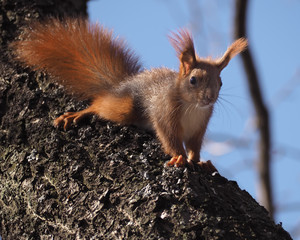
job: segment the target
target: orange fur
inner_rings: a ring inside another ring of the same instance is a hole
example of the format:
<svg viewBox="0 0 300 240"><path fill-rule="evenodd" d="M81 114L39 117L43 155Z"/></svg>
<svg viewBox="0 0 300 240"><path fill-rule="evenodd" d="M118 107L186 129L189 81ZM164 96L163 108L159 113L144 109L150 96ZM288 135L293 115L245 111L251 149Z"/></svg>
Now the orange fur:
<svg viewBox="0 0 300 240"><path fill-rule="evenodd" d="M196 61L196 57L195 53L194 44L190 32L185 29L180 29L178 33L174 33L174 31L169 37L169 39L172 45L176 51L178 57L179 57L180 61L180 65L179 74L182 75L187 75L195 65Z"/></svg>
<svg viewBox="0 0 300 240"><path fill-rule="evenodd" d="M85 19L67 19L63 22L57 19L51 19L46 22L32 24L25 32L23 37L24 39L11 44L17 54L18 59L31 67L35 69L45 69L49 73L57 77L65 85L71 88L72 91L87 98L93 98L103 91L106 91L120 83L125 77L139 72L141 66L138 59L126 46L124 42L118 38L114 38L111 31L105 29L101 26L97 24L89 24Z"/></svg>
<svg viewBox="0 0 300 240"><path fill-rule="evenodd" d="M228 64L231 59L238 54L246 49L248 45L248 43L247 39L243 38L239 38L232 44L230 46L224 54L220 59L216 61L216 63L220 70L224 69Z"/></svg>
<svg viewBox="0 0 300 240"><path fill-rule="evenodd" d="M12 44L18 58L27 65L36 69L43 69L57 78L74 92L92 100L92 104L88 108L78 112L69 112L62 115L53 122L55 126L63 125L65 130L72 122L76 123L81 119L90 114L96 114L101 118L122 124L133 124L153 127L166 153L170 154L172 158L168 165L182 166L187 163L198 162L203 138L213 110L213 105L218 97L221 85L220 73L233 57L245 49L247 45L246 39L239 39L232 44L221 58L216 60L199 58L196 53L191 35L187 30L181 30L177 33L172 33L170 41L177 53L180 62L179 73L165 68L140 71L141 66L138 60L131 51L127 48L122 40L113 37L111 32L98 25L91 25L83 19L66 19L63 23L55 18L44 23L34 23L24 34L23 39Z"/></svg>
<svg viewBox="0 0 300 240"><path fill-rule="evenodd" d="M112 95L102 95L97 97L88 108L78 112L68 112L60 116L54 120L54 126L58 127L59 126L63 125L65 131L72 123L77 123L82 119L92 114L97 114L100 118L122 124L130 124L133 122L134 118L133 106L133 102L132 98L128 96L126 97L116 97Z"/></svg>
<svg viewBox="0 0 300 240"><path fill-rule="evenodd" d="M99 96L96 98L92 104L95 113L97 113L101 118L112 121L117 123L126 124L130 124L133 120L134 116L133 115L133 101L131 97L116 97L112 95L102 95L104 96Z"/></svg>
<svg viewBox="0 0 300 240"><path fill-rule="evenodd" d="M247 46L247 40L242 38L237 40L227 49L222 58L215 60L208 58L204 59L197 56L194 48L194 44L190 33L184 28L177 33L173 33L170 37L170 41L174 48L180 61L179 76L176 83L176 93L179 95L172 98L180 100L185 103L180 105L180 111L177 111L177 116L172 120L180 122L172 125L173 134L168 131L159 130L158 136L164 135L160 138L167 151L171 153L173 157L168 165L181 165L186 157L188 163L193 162L198 162L200 158L200 151L204 135L213 110L213 105L218 98L221 82L220 73L234 56L243 51ZM178 143L183 142L186 148L186 153ZM193 78L194 85L189 82Z"/></svg>

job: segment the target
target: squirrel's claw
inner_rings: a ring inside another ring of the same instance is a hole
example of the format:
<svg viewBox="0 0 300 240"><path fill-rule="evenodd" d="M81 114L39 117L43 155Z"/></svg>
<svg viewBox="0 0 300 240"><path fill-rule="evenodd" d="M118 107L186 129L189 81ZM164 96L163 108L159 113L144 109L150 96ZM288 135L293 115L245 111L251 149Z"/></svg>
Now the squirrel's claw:
<svg viewBox="0 0 300 240"><path fill-rule="evenodd" d="M75 123L80 122L78 121L86 115L79 112L68 112L60 116L54 120L54 125L55 127L59 127L59 126L63 125L63 127L65 131L69 128L72 123L73 123L77 124Z"/></svg>
<svg viewBox="0 0 300 240"><path fill-rule="evenodd" d="M217 172L218 172L210 160L206 161L207 162L202 161L196 162L192 160L188 160L181 155L172 157L168 163L167 161L167 166L184 167L186 166L192 170L195 170L195 167L198 166L204 171L210 174Z"/></svg>
<svg viewBox="0 0 300 240"><path fill-rule="evenodd" d="M76 113L72 112L68 112L60 116L54 120L54 125L55 127L59 127L59 126L63 125L64 130L65 130L70 127L71 124L74 120L76 116Z"/></svg>
<svg viewBox="0 0 300 240"><path fill-rule="evenodd" d="M78 112L68 112L60 116L54 120L54 126L57 127L62 126L63 124L65 132L66 131L68 127L69 128L72 123L76 124L81 120L94 112L91 111L91 108L88 108Z"/></svg>
<svg viewBox="0 0 300 240"><path fill-rule="evenodd" d="M171 158L171 159L167 164L167 166L184 167L187 163L186 157L185 159L182 155L181 155L177 156L175 156Z"/></svg>

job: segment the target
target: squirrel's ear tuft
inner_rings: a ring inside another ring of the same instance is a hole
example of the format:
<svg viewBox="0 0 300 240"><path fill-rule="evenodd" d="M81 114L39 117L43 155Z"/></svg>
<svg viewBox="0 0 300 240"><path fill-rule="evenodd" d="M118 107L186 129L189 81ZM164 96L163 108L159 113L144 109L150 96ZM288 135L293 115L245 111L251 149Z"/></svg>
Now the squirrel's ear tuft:
<svg viewBox="0 0 300 240"><path fill-rule="evenodd" d="M222 57L216 61L217 66L220 70L221 71L225 68L233 57L247 49L248 43L247 39L243 38L239 38L230 46L228 48Z"/></svg>
<svg viewBox="0 0 300 240"><path fill-rule="evenodd" d="M196 64L196 56L195 52L194 45L191 35L188 30L182 29L178 31L178 33L173 32L169 35L169 39L172 45L176 51L178 57L180 61L180 67L179 74L183 76L188 75L192 69Z"/></svg>

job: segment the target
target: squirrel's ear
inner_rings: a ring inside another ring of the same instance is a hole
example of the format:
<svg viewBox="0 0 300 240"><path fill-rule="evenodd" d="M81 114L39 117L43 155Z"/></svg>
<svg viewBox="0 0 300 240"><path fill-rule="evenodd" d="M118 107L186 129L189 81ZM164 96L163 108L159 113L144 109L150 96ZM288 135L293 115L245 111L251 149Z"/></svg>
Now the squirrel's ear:
<svg viewBox="0 0 300 240"><path fill-rule="evenodd" d="M182 75L188 75L192 69L196 64L196 57L195 53L194 44L191 35L187 30L183 29L181 29L176 33L172 32L170 36L169 34L169 39L172 45L176 51L178 57L180 61L180 67L179 74Z"/></svg>
<svg viewBox="0 0 300 240"><path fill-rule="evenodd" d="M196 59L194 51L184 51L186 52L182 52L182 54L180 56L180 68L179 73L182 75L188 75L190 72L194 67L196 63Z"/></svg>
<svg viewBox="0 0 300 240"><path fill-rule="evenodd" d="M220 70L221 71L226 67L231 59L238 54L246 49L248 45L248 43L247 39L243 38L239 38L230 46L228 48L222 57L216 61L217 66Z"/></svg>

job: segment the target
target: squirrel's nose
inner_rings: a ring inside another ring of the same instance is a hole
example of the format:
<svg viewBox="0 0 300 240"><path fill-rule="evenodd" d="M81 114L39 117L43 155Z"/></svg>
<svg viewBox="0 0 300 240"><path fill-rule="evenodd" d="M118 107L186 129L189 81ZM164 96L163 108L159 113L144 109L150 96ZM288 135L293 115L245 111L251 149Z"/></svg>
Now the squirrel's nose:
<svg viewBox="0 0 300 240"><path fill-rule="evenodd" d="M202 99L202 103L205 105L208 105L211 101L211 100L207 98L203 98L205 99Z"/></svg>
<svg viewBox="0 0 300 240"><path fill-rule="evenodd" d="M208 93L207 93L202 100L202 103L206 105L207 105L213 102L214 100L214 98L212 94Z"/></svg>

